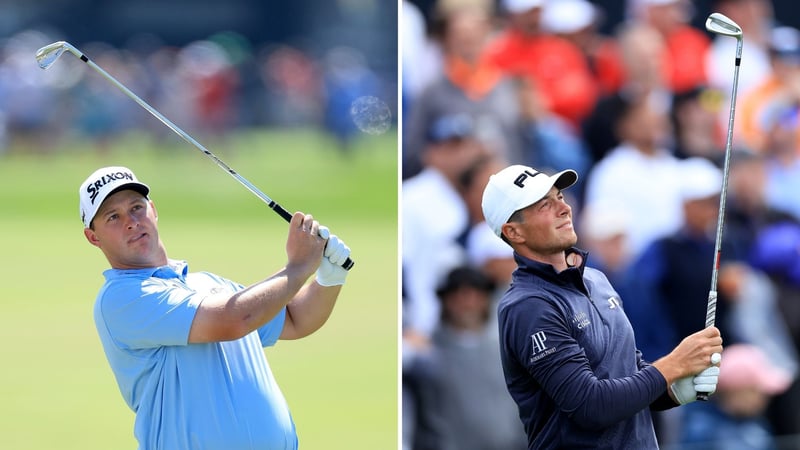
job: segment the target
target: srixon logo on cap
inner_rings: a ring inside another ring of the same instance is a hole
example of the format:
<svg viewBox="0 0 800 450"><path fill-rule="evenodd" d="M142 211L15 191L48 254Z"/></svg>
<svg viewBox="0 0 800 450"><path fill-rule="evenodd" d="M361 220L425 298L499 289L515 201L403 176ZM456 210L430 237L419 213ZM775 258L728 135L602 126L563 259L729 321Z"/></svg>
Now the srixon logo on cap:
<svg viewBox="0 0 800 450"><path fill-rule="evenodd" d="M102 187L109 183L119 180L125 180L134 181L133 174L129 172L123 172L119 171L105 174L93 183L89 184L86 189L92 203L93 204Z"/></svg>
<svg viewBox="0 0 800 450"><path fill-rule="evenodd" d="M533 173L527 170L525 170L514 180L514 184L521 188L524 188L524 182L527 178L531 177L531 178L541 174L541 172L537 172Z"/></svg>

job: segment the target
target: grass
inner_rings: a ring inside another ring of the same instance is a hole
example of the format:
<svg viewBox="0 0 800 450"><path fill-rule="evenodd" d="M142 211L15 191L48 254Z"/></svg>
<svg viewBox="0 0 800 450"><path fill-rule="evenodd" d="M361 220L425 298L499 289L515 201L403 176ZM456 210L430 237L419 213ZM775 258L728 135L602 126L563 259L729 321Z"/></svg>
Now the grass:
<svg viewBox="0 0 800 450"><path fill-rule="evenodd" d="M85 242L77 210L77 186L96 167L115 164L130 166L150 187L160 218L160 231L170 257L189 260L191 270L208 270L249 285L283 265L286 223L247 190L187 144L169 139L159 143L141 136L127 136L102 153L86 149L87 143L74 142L47 153L32 154L19 147L0 158L0 202L3 206L0 233L4 295L0 320L2 370L0 376L0 449L120 449L137 447L132 432L134 416L122 400L94 329L91 309L107 263L100 252ZM247 132L208 146L223 160L287 209L310 212L350 245L355 265L331 319L322 330L303 340L280 343L265 351L294 416L303 450L388 449L397 447L397 338L398 328L397 169L396 136L364 137L348 155L338 154L325 136L312 132Z"/></svg>

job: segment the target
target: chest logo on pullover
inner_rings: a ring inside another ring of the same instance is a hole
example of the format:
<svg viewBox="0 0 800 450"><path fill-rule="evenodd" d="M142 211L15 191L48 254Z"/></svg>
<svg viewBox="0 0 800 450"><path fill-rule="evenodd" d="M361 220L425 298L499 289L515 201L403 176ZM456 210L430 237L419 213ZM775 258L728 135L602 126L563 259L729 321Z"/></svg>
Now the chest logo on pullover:
<svg viewBox="0 0 800 450"><path fill-rule="evenodd" d="M573 317L572 321L575 326L580 330L588 327L591 323L586 313L582 311L578 311Z"/></svg>

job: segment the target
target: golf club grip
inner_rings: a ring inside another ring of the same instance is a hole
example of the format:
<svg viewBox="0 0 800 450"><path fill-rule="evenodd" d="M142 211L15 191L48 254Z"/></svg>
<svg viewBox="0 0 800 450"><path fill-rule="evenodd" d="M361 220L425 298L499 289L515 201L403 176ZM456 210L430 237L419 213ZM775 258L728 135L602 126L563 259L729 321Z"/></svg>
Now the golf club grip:
<svg viewBox="0 0 800 450"><path fill-rule="evenodd" d="M707 311L705 326L707 328L715 325L715 321L717 300L717 293L716 289L711 289L708 294ZM707 401L709 393L698 392L695 398L699 401ZM717 263L718 259L716 259L714 269L712 272L712 278L715 285L718 276Z"/></svg>
<svg viewBox="0 0 800 450"><path fill-rule="evenodd" d="M288 222L292 221L291 220L292 216L284 207L273 201L269 203L269 207ZM351 270L354 265L354 261L348 257L341 265L341 267L348 271Z"/></svg>

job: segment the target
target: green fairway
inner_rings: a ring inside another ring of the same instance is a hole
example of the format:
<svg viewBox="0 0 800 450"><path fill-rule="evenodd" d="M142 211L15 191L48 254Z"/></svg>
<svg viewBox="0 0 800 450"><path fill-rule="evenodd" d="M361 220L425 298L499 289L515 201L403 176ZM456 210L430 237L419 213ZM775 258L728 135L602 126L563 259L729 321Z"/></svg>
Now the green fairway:
<svg viewBox="0 0 800 450"><path fill-rule="evenodd" d="M0 449L58 449L63 450L134 449L133 414L125 405L103 354L92 320L92 305L107 264L101 252L86 242L78 215L77 187L94 169L106 165L128 165L149 187L158 212L161 236L171 258L188 260L191 270L208 270L247 285L266 277L285 263L286 223L244 187L191 146L175 138L160 143L136 136L119 139L110 150L100 153L76 144L31 156L20 149L0 156L0 200L3 206L0 231L5 292L0 319L2 369L0 375ZM247 132L221 142L205 143L220 158L289 211L301 210L312 214L351 247L355 264L327 326L306 339L282 343L265 351L293 414L303 450L394 449L398 441L398 344L397 153L396 134L362 138L349 155L340 154L322 134L300 131L288 133Z"/></svg>

